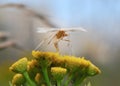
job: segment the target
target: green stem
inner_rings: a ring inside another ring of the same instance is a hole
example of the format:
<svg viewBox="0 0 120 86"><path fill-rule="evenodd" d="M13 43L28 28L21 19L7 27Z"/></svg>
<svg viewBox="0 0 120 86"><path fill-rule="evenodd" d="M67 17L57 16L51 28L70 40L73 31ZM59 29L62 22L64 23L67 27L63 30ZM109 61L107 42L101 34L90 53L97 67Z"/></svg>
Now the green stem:
<svg viewBox="0 0 120 86"><path fill-rule="evenodd" d="M57 80L57 86L61 86L61 80Z"/></svg>
<svg viewBox="0 0 120 86"><path fill-rule="evenodd" d="M9 85L12 86L11 80L10 82L9 80Z"/></svg>
<svg viewBox="0 0 120 86"><path fill-rule="evenodd" d="M72 73L69 77L68 75L68 80L67 78L66 82L64 86L68 86L73 77Z"/></svg>
<svg viewBox="0 0 120 86"><path fill-rule="evenodd" d="M74 86L80 86L81 82L82 83L86 76L83 75L82 77L78 78L74 84Z"/></svg>
<svg viewBox="0 0 120 86"><path fill-rule="evenodd" d="M36 86L36 85L30 78L27 72L24 72L23 75L30 86Z"/></svg>
<svg viewBox="0 0 120 86"><path fill-rule="evenodd" d="M30 86L28 82L27 82L22 85L24 86Z"/></svg>
<svg viewBox="0 0 120 86"><path fill-rule="evenodd" d="M51 86L51 85L48 75L47 68L46 67L42 67L42 70L44 78L46 82L47 86Z"/></svg>

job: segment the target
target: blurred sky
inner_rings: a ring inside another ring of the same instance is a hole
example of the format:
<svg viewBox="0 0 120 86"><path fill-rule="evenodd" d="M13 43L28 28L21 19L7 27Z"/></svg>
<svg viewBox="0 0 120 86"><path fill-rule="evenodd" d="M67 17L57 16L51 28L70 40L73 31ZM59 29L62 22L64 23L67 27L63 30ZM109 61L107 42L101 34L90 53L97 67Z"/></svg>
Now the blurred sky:
<svg viewBox="0 0 120 86"><path fill-rule="evenodd" d="M116 22L120 21L119 17L120 13L120 0L33 0L35 1L31 0L27 1L29 0L0 0L0 4L13 3L20 3L25 4L34 8L34 9L39 10L39 11L43 9L43 10L47 9L51 11L51 17L56 18L56 16L59 21L62 21L60 25L63 26L77 26L81 24L81 26L83 22L87 22L91 24L92 22L97 21L95 22L101 21L101 25L105 26L104 25L106 24L106 20L108 23L108 21L113 24ZM42 9L40 8L41 6L42 8Z"/></svg>
<svg viewBox="0 0 120 86"><path fill-rule="evenodd" d="M101 34L112 34L108 36L113 39L115 38L119 35L120 29L119 31L120 25L119 26L120 19L119 14L120 16L120 0L33 0L35 1L31 0L0 0L0 4L13 3L21 3L26 5L31 8L32 8L38 12L42 13L49 12L46 14L51 20L51 21L59 27L72 27L79 26L84 27L88 29L94 29Z"/></svg>

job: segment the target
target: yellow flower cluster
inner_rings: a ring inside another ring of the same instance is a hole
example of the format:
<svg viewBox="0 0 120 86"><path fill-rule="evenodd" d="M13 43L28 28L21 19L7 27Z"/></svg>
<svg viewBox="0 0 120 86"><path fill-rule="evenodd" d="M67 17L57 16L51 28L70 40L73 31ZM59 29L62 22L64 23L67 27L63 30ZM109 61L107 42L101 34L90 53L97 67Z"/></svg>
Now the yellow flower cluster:
<svg viewBox="0 0 120 86"><path fill-rule="evenodd" d="M83 58L76 57L72 56L64 56L65 64L66 67L68 67L66 68L71 70L83 68L84 67L85 68L89 66L91 64L90 61L86 60Z"/></svg>
<svg viewBox="0 0 120 86"><path fill-rule="evenodd" d="M41 62L41 58L43 63L43 57L45 61L46 59L46 62L50 61L48 62L53 66L60 66L67 69L69 71L74 71L72 72L79 71L80 71L84 69L83 73L84 72L89 74L87 75L91 75L89 76L94 75L101 73L102 72L98 69L100 68L98 68L94 65L88 60L86 60L83 56L82 58L73 56L67 56L69 55L63 56L59 55L58 53L48 52L34 51L33 50L32 54L36 59L40 59Z"/></svg>
<svg viewBox="0 0 120 86"><path fill-rule="evenodd" d="M29 61L28 61L26 57L23 58L14 63L10 68L11 71L18 73L23 74L23 75L30 86L41 86L43 85L50 86L54 85L53 86L57 83L57 85L60 86L60 84L65 85L63 86L68 86L73 80L76 85L76 86L80 84L85 78L89 76L93 76L101 73L100 69L93 64L88 60L87 60L83 57L79 57L71 56L67 55L63 56L58 53L51 52L33 51L32 50L33 59ZM65 77L66 81L68 78L68 81L64 82L62 82L62 78L63 80ZM17 79L14 79L14 77L12 82L16 83ZM53 81L56 82L56 83L51 82ZM37 83L36 85L34 84ZM20 74L19 76L21 76Z"/></svg>
<svg viewBox="0 0 120 86"><path fill-rule="evenodd" d="M60 56L59 55L58 53L48 52L44 52L36 51L32 51L32 54L34 58L38 61L41 66L43 65L44 67L48 66L46 67L50 66L53 60L57 58L56 57Z"/></svg>

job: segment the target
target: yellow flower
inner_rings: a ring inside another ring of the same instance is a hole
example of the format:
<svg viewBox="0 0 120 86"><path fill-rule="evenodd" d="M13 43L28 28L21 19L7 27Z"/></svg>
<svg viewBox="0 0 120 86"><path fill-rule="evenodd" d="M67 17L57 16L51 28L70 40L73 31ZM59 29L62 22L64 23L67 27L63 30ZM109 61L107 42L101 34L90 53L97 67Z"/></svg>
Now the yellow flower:
<svg viewBox="0 0 120 86"><path fill-rule="evenodd" d="M90 61L86 60L83 58L76 57L72 56L64 56L65 63L65 67L70 71L74 71L73 72L80 70L81 72L82 68L86 68L90 65Z"/></svg>
<svg viewBox="0 0 120 86"><path fill-rule="evenodd" d="M14 75L14 76L12 80L12 85L15 86L22 86L25 82L26 81L22 74L18 74Z"/></svg>
<svg viewBox="0 0 120 86"><path fill-rule="evenodd" d="M52 62L52 66L55 67L60 67L58 66L62 67L65 67L65 61L63 57L61 56L59 56L55 58Z"/></svg>
<svg viewBox="0 0 120 86"><path fill-rule="evenodd" d="M32 51L32 55L36 58L39 58L42 52L36 51Z"/></svg>
<svg viewBox="0 0 120 86"><path fill-rule="evenodd" d="M41 66L45 66L46 67L50 66L53 61L54 59L55 61L55 57L56 58L60 55L58 53L48 52L44 52L36 51L32 51L32 53L33 57L37 60L40 65Z"/></svg>
<svg viewBox="0 0 120 86"><path fill-rule="evenodd" d="M86 67L84 68L88 67L91 63L90 61L85 59L83 56L82 58L78 58L80 65L80 67Z"/></svg>
<svg viewBox="0 0 120 86"><path fill-rule="evenodd" d="M30 61L28 61L27 70L29 75L31 79L34 79L36 75L36 73L40 72L41 71L36 60L34 59Z"/></svg>
<svg viewBox="0 0 120 86"><path fill-rule="evenodd" d="M88 68L87 74L90 76L93 76L101 73L100 69L94 65L92 63Z"/></svg>
<svg viewBox="0 0 120 86"><path fill-rule="evenodd" d="M38 64L36 60L34 59L30 61L28 61L28 65L26 66L28 66L28 70L31 68L33 68L37 66L38 66Z"/></svg>
<svg viewBox="0 0 120 86"><path fill-rule="evenodd" d="M35 77L35 81L38 83L36 84L40 84L41 82L41 74L39 73L37 73ZM43 78L43 77L42 76L42 78Z"/></svg>
<svg viewBox="0 0 120 86"><path fill-rule="evenodd" d="M65 75L67 73L67 69L59 67L52 67L51 69L51 73L54 79L57 80L61 80Z"/></svg>
<svg viewBox="0 0 120 86"><path fill-rule="evenodd" d="M45 56L49 59L52 58L52 59L58 57L59 57L59 53L49 52L36 51L32 51L33 58L34 56L36 59L40 59L40 57Z"/></svg>
<svg viewBox="0 0 120 86"><path fill-rule="evenodd" d="M23 58L14 63L9 69L14 72L19 73L24 73L27 69L27 63L28 61L26 57Z"/></svg>

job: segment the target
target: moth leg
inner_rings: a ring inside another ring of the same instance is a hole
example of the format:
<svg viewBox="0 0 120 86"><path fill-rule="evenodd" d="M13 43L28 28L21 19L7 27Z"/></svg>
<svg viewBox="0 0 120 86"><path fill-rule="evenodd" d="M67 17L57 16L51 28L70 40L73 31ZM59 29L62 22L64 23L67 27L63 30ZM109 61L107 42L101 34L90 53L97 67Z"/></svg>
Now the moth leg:
<svg viewBox="0 0 120 86"><path fill-rule="evenodd" d="M69 38L64 41L68 41L68 46L70 50L69 53L71 56L73 54L72 45L70 39L71 35L70 37L70 32L69 35L66 37Z"/></svg>
<svg viewBox="0 0 120 86"><path fill-rule="evenodd" d="M61 39L58 39L54 40L54 47L55 47L57 52L59 52L59 48L58 44L60 40Z"/></svg>

